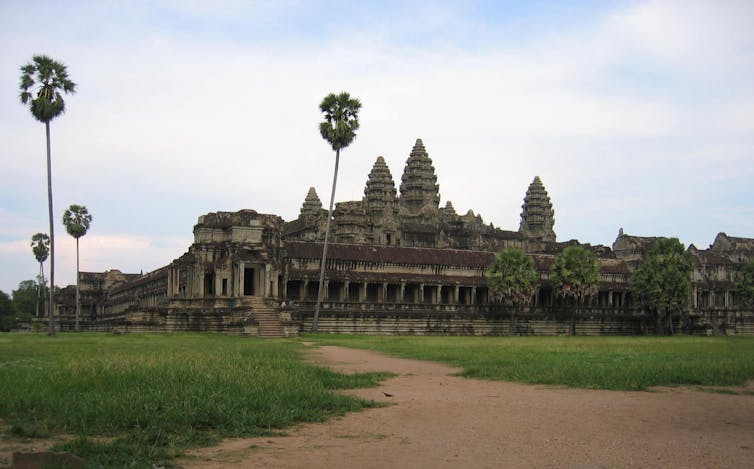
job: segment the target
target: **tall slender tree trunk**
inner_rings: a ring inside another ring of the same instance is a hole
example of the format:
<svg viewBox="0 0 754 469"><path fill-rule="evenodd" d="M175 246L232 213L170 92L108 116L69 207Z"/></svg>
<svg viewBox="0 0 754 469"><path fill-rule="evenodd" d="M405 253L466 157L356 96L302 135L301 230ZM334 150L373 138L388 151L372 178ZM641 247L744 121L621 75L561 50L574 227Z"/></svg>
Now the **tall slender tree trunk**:
<svg viewBox="0 0 754 469"><path fill-rule="evenodd" d="M324 275L327 257L328 241L333 209L335 192L336 188L339 162L339 155L340 149L337 149L335 163L333 180L327 221L320 272L317 302L316 302L312 327L312 332L317 332L318 326L318 320L320 309L320 305L323 298L323 293Z"/></svg>
<svg viewBox="0 0 754 469"><path fill-rule="evenodd" d="M54 272L55 248L54 225L53 206L52 187L51 164L50 131L49 122L45 122L46 136L47 162L48 207L49 215L50 243L50 277L49 302L48 311L49 315L48 334L51 336L55 334L54 319Z"/></svg>
<svg viewBox="0 0 754 469"><path fill-rule="evenodd" d="M510 307L511 309L510 318L509 335L514 335L516 328L515 321L516 323L516 317L515 310L518 306L518 302L516 302L511 306Z"/></svg>
<svg viewBox="0 0 754 469"><path fill-rule="evenodd" d="M36 317L39 318L40 316L40 305L42 293L43 271L43 265L41 261L40 263L40 267L38 281L38 287L37 289L38 291L36 307Z"/></svg>
<svg viewBox="0 0 754 469"><path fill-rule="evenodd" d="M75 330L79 332L80 310L80 296L79 263L79 237L76 237L76 264L77 268L76 272L77 276L76 281L76 307L75 326Z"/></svg>
<svg viewBox="0 0 754 469"><path fill-rule="evenodd" d="M575 304L571 306L571 321L570 328L571 336L576 336L576 320L577 308L577 304Z"/></svg>

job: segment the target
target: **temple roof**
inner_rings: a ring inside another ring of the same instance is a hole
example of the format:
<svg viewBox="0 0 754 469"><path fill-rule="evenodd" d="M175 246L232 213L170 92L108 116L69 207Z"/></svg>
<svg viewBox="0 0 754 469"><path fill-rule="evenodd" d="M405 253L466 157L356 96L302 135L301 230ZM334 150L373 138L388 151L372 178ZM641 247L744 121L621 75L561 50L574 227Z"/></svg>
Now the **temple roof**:
<svg viewBox="0 0 754 469"><path fill-rule="evenodd" d="M427 265L460 266L476 268L486 268L491 264L495 254L490 252L447 249L415 248L391 246L363 245L359 244L332 244L328 245L328 260L348 260L402 264ZM321 259L323 243L299 242L287 242L286 248L288 258Z"/></svg>
<svg viewBox="0 0 754 469"><path fill-rule="evenodd" d="M282 219L276 215L266 214L260 214L254 210L246 209L235 212L227 212L221 211L208 213L199 217L194 229L201 228L229 228L233 226L252 226L251 222L258 220L265 222L271 222L274 224L282 223Z"/></svg>

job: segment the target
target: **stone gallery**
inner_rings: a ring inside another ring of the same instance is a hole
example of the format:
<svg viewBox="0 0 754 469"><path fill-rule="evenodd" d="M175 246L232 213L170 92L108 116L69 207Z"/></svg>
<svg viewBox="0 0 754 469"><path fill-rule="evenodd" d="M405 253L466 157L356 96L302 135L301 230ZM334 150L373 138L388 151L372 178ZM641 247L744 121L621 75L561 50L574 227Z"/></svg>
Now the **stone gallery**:
<svg viewBox="0 0 754 469"><path fill-rule="evenodd" d="M589 249L599 261L600 288L578 312L576 334L651 334L654 323L633 303L629 281L653 238L626 235L621 229L612 247L556 241L553 205L542 181L535 176L525 194L518 231L506 231L485 223L473 210L459 216L450 201L441 207L437 175L423 143L419 138L408 156L398 189L383 157L378 157L369 173L362 200L337 203L333 214L319 322L319 332L370 334L468 334L481 335L568 334L570 315L554 292L549 274L555 255L570 245ZM294 335L311 329L319 276L327 214L314 188L308 189L297 219L287 222L275 215L248 210L210 213L200 216L193 230L194 241L185 254L165 266L147 274L124 274L116 270L99 273L81 272L83 328L90 330L153 331L214 331L264 336ZM691 305L677 330L708 334L753 334L753 314L740 308L735 293L735 276L738 266L754 258L754 239L738 238L719 233L709 249L687 248L694 262ZM497 251L510 247L519 248L532 257L539 275L538 289L528 305L515 312L491 300L485 275ZM72 328L75 303L72 286L59 294L56 312L61 329Z"/></svg>

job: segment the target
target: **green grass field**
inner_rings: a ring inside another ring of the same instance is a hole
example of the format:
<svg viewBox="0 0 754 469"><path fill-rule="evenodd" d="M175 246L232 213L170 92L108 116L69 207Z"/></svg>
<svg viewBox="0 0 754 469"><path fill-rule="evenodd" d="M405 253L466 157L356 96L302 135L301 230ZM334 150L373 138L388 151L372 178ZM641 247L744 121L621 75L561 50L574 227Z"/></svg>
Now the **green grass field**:
<svg viewBox="0 0 754 469"><path fill-rule="evenodd" d="M60 334L51 338L44 335L2 334L0 340L0 418L11 435L19 437L44 437L53 434L71 434L79 437L59 447L84 457L92 467L152 467L153 463L165 463L186 448L209 444L223 437L268 435L300 422L319 421L376 404L332 392L339 389L375 386L387 374L344 375L307 364L302 359L303 346L293 341L268 341L210 334L130 335L118 336L99 334Z"/></svg>
<svg viewBox="0 0 754 469"><path fill-rule="evenodd" d="M211 334L114 335L88 334L60 334L51 338L41 334L0 334L0 429L14 437L33 438L64 434L76 437L54 449L71 451L85 458L92 467L152 467L152 463L169 465L172 458L188 448L210 444L224 437L270 435L301 422L320 421L377 404L333 392L339 389L375 386L387 373L344 375L305 363L300 340L261 340ZM305 336L319 344L333 344L378 350L396 355L444 362L463 368L465 377L603 389L642 390L652 386L695 385L722 386L740 385L754 378L754 338L636 337L400 337L334 336L321 334Z"/></svg>
<svg viewBox="0 0 754 469"><path fill-rule="evenodd" d="M643 390L653 386L698 385L717 386L741 385L754 378L754 337L691 337L687 336L665 337L423 337L369 336L332 336L320 334L306 336L320 343L378 350L398 356L444 362L464 369L462 376L474 378L599 389L630 390Z"/></svg>

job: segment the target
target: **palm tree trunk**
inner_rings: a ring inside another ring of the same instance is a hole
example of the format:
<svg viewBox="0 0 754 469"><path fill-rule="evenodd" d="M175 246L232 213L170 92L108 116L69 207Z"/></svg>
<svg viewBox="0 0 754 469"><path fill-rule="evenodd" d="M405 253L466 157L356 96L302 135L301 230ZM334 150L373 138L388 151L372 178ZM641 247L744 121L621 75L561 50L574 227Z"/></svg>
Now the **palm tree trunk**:
<svg viewBox="0 0 754 469"><path fill-rule="evenodd" d="M77 273L76 284L76 307L75 326L75 330L79 332L80 308L80 296L79 263L79 239L77 236L76 241L76 264L77 268L76 273Z"/></svg>
<svg viewBox="0 0 754 469"><path fill-rule="evenodd" d="M337 149L335 163L333 180L326 228L320 272L317 302L316 302L312 327L312 332L317 332L320 306L323 296L324 273L326 264L328 243L330 227L331 223L335 192L336 188L339 162L339 149Z"/></svg>
<svg viewBox="0 0 754 469"><path fill-rule="evenodd" d="M515 323L516 319L515 310L518 306L517 302L511 306L510 323L509 331L509 335L513 336L516 329Z"/></svg>
<svg viewBox="0 0 754 469"><path fill-rule="evenodd" d="M571 322L570 327L571 331L571 336L576 336L576 320L577 306L575 303L571 308Z"/></svg>
<svg viewBox="0 0 754 469"><path fill-rule="evenodd" d="M54 321L54 270L55 248L54 225L52 187L51 164L50 133L50 129L49 122L45 122L46 136L47 162L48 209L49 215L50 243L50 283L48 312L49 316L48 333L51 336L55 334Z"/></svg>
<svg viewBox="0 0 754 469"><path fill-rule="evenodd" d="M40 263L40 273L38 279L37 297L36 310L36 318L40 318L40 305L42 292L41 287L42 289L43 275L43 265L41 261Z"/></svg>
<svg viewBox="0 0 754 469"><path fill-rule="evenodd" d="M570 300L570 322L569 326L570 332L571 337L576 335L576 313L578 304L576 298L573 296ZM565 298L566 304L569 302L569 298Z"/></svg>

